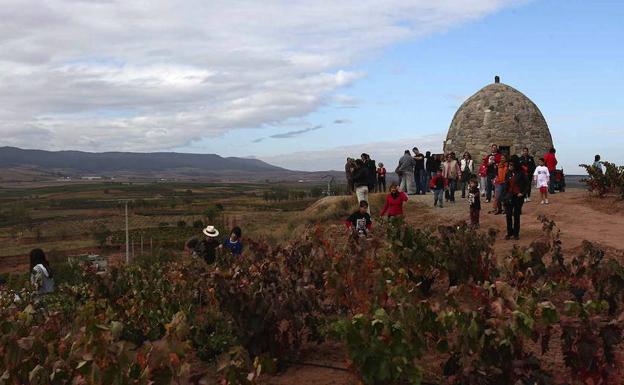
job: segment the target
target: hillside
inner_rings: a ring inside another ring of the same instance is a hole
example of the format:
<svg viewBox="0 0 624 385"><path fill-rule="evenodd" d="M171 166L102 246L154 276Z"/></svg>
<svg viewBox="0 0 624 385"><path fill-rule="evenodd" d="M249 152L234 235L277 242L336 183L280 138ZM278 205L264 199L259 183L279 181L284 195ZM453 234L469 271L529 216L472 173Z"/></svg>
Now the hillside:
<svg viewBox="0 0 624 385"><path fill-rule="evenodd" d="M148 153L114 152L95 153L76 151L58 151L30 150L11 147L0 147L0 168L10 168L24 166L36 167L48 170L71 170L84 173L106 173L124 171L164 171L178 169L200 169L204 171L243 171L247 172L286 171L285 169L271 165L260 160L231 157L226 158L213 154L192 154L168 152Z"/></svg>

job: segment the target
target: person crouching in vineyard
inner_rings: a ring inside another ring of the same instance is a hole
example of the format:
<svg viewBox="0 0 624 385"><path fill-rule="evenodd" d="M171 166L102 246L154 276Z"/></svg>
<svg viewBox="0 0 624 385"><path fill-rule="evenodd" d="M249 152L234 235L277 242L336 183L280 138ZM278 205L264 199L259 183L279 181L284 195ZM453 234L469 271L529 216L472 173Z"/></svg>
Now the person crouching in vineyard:
<svg viewBox="0 0 624 385"><path fill-rule="evenodd" d="M52 271L49 263L43 250L39 248L31 250L29 257L30 259L30 269L31 273L30 277L31 285L35 288L37 295L45 295L54 292L54 280Z"/></svg>
<svg viewBox="0 0 624 385"><path fill-rule="evenodd" d="M359 209L353 213L346 219L345 224L348 230L352 232L354 238L361 238L366 237L372 226L372 223L370 215L368 211L369 206L367 201L362 200L359 204Z"/></svg>
<svg viewBox="0 0 624 385"><path fill-rule="evenodd" d="M480 198L480 192L478 186L477 188L478 183L476 178L472 178L468 183L468 201L470 209L470 227L473 229L479 229L479 220L481 207Z"/></svg>
<svg viewBox="0 0 624 385"><path fill-rule="evenodd" d="M231 252L233 257L237 257L242 255L243 246L241 240L242 232L240 227L233 227L230 233L230 236L225 238L223 244L218 247L227 249Z"/></svg>
<svg viewBox="0 0 624 385"><path fill-rule="evenodd" d="M399 191L398 187L396 183L392 183L389 189L390 193L388 195L386 199L385 205L380 213L380 218L387 214L388 218L397 217L403 217L403 203L408 201L408 196L403 191Z"/></svg>
<svg viewBox="0 0 624 385"><path fill-rule="evenodd" d="M216 259L216 254L220 244L218 237L220 232L213 226L208 226L202 230L202 231L206 238L202 240L195 238L190 239L185 245L185 249L194 257L201 257L208 264L213 264Z"/></svg>

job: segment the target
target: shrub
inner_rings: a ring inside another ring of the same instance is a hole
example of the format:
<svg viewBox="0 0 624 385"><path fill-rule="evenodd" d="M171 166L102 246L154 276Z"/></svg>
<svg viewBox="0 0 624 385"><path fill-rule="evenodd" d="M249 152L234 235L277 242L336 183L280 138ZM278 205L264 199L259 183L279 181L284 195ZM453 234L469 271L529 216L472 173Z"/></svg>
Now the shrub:
<svg viewBox="0 0 624 385"><path fill-rule="evenodd" d="M601 197L608 193L617 194L620 199L624 199L624 166L618 166L613 163L603 161L605 162L601 162L605 167L604 173L599 169L591 165L582 164L578 166L585 168L589 178L585 178L580 181L585 183L590 192L594 192Z"/></svg>

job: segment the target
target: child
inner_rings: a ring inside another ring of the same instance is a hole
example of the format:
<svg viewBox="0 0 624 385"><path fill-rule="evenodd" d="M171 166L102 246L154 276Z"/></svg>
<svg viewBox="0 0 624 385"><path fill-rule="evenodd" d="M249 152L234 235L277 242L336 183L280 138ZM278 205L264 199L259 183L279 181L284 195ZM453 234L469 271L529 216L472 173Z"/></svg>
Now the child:
<svg viewBox="0 0 624 385"><path fill-rule="evenodd" d="M408 201L408 196L403 192L399 190L397 184L393 183L390 186L390 194L387 195L386 202L379 216L382 217L387 213L388 217L394 217L403 215L403 211L402 206L404 202Z"/></svg>
<svg viewBox="0 0 624 385"><path fill-rule="evenodd" d="M348 229L352 231L355 238L361 237L365 237L372 226L371 216L368 213L369 203L363 200L359 204L359 209L352 214L346 219L345 224Z"/></svg>
<svg viewBox="0 0 624 385"><path fill-rule="evenodd" d="M486 192L487 180L487 164L486 162L482 162L479 168L478 174L480 179L480 182L479 187L481 191L481 197L485 197Z"/></svg>
<svg viewBox="0 0 624 385"><path fill-rule="evenodd" d="M439 201L439 207L443 208L444 192L448 187L448 179L443 176L443 170L439 169L436 175L432 177L430 184L430 188L434 191L434 207L438 205Z"/></svg>
<svg viewBox="0 0 624 385"><path fill-rule="evenodd" d="M222 247L223 247L231 251L233 257L241 256L242 252L243 246L241 242L241 238L242 232L240 227L235 227L230 231L230 236L225 238Z"/></svg>
<svg viewBox="0 0 624 385"><path fill-rule="evenodd" d="M472 178L469 182L468 195L468 199L470 210L470 224L471 228L475 229L479 229L479 219L481 206L480 203L480 196L479 189L477 186L477 178Z"/></svg>
<svg viewBox="0 0 624 385"><path fill-rule="evenodd" d="M548 188L550 180L550 173L548 169L545 165L545 159L541 157L538 161L538 167L536 167L533 178L536 184L536 186L540 191L541 200L540 204L549 204L548 197Z"/></svg>

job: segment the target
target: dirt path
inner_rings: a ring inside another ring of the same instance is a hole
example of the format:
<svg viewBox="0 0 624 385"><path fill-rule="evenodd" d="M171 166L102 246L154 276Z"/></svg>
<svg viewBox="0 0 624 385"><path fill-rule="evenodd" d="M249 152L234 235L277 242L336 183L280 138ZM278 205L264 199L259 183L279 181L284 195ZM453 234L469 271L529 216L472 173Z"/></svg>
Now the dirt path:
<svg viewBox="0 0 624 385"><path fill-rule="evenodd" d="M487 214L491 209L491 205L482 200L481 221L481 228L486 229L491 227L499 230L497 241L497 249L509 250L513 244L528 245L542 234L542 225L538 219L538 215L545 215L554 220L561 230L561 238L565 251L577 248L583 240L589 240L611 248L624 250L624 215L618 212L611 214L593 209L588 203L586 192L579 190L569 190L564 193L559 193L552 196L549 205L542 205L536 200L524 204L521 219L520 241L510 241L504 240L506 233L506 220L504 215ZM458 197L455 204L446 203L443 209L433 207L433 198L431 194L422 196L411 196L406 208L406 217L408 221L417 224L431 224L454 223L461 220L468 220L469 214L467 202ZM428 210L424 210L424 205L428 206Z"/></svg>

